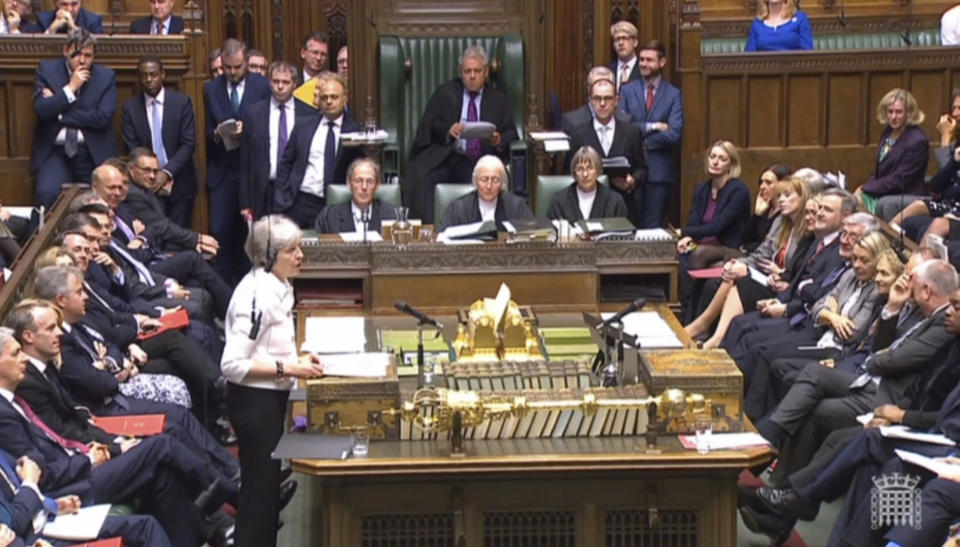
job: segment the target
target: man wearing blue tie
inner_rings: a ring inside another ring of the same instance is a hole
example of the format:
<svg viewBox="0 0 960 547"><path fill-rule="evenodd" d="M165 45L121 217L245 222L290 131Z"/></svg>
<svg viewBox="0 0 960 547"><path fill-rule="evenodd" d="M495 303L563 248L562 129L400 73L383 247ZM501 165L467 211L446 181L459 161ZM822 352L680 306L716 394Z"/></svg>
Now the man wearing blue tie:
<svg viewBox="0 0 960 547"><path fill-rule="evenodd" d="M653 228L662 226L673 183L677 180L676 157L679 147L683 124L682 101L680 91L662 76L662 71L666 64L666 51L662 42L655 40L644 45L639 51L638 64L642 78L627 83L620 90L620 108L631 115L633 123L643 131L648 171L648 182L635 192L641 222L638 228Z"/></svg>
<svg viewBox="0 0 960 547"><path fill-rule="evenodd" d="M247 73L247 46L239 40L227 38L221 49L221 60L224 74L204 85L208 166L206 183L208 192L210 229L213 236L220 244L215 264L216 270L229 284L235 275L240 275L250 267L241 249L246 233L246 227L240 214L239 197L241 154L239 146L243 131L242 117L251 104L270 98L270 86L266 79L258 74ZM223 123L231 120L237 122L223 127Z"/></svg>
<svg viewBox="0 0 960 547"><path fill-rule="evenodd" d="M151 149L158 159L159 169L156 180L157 194L164 206L165 215L184 228L189 228L197 189L197 178L193 156L196 142L195 118L191 99L187 95L164 87L165 74L162 62L158 57L149 56L140 59L138 66L139 80L143 93L136 95L125 102L122 107L122 132L125 145L128 151L141 147Z"/></svg>

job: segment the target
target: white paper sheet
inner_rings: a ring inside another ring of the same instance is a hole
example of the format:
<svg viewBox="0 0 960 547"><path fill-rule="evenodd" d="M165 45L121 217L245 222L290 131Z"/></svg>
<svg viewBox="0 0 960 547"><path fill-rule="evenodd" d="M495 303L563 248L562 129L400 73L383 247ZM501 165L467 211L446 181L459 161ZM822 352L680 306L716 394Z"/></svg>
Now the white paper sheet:
<svg viewBox="0 0 960 547"><path fill-rule="evenodd" d="M358 377L369 378L385 376L390 360L390 354L382 352L368 352L366 353L354 353L325 355L321 358L325 376Z"/></svg>
<svg viewBox="0 0 960 547"><path fill-rule="evenodd" d="M43 536L69 541L87 541L96 539L111 507L110 503L81 508L77 514L58 515L55 520L47 523L43 529Z"/></svg>
<svg viewBox="0 0 960 547"><path fill-rule="evenodd" d="M241 140L239 135L235 135L238 121L234 119L228 119L217 126L224 147L227 151L231 151L239 147Z"/></svg>
<svg viewBox="0 0 960 547"><path fill-rule="evenodd" d="M473 122L463 121L462 124L461 138L466 139L473 139L471 138L484 139L488 138L496 131L496 127L493 123L485 121L479 121Z"/></svg>
<svg viewBox="0 0 960 547"><path fill-rule="evenodd" d="M960 470L960 466L932 458L910 451L899 449L894 449L897 456L904 461L924 468L939 474L955 474Z"/></svg>
<svg viewBox="0 0 960 547"><path fill-rule="evenodd" d="M306 319L304 338L301 351L320 354L357 353L364 351L366 343L364 327L364 318L360 316L334 317L325 317L311 316Z"/></svg>
<svg viewBox="0 0 960 547"><path fill-rule="evenodd" d="M752 279L763 286L767 286L768 275L757 269L749 265L749 274Z"/></svg>
<svg viewBox="0 0 960 547"><path fill-rule="evenodd" d="M769 442L759 434L751 432L745 433L722 433L712 432L710 439L710 450L734 449L755 446L760 446L769 445ZM681 442L686 446L696 447L696 435L681 435Z"/></svg>
<svg viewBox="0 0 960 547"><path fill-rule="evenodd" d="M528 134L535 140L541 141L554 140L569 140L569 136L565 133L561 131L532 131Z"/></svg>
<svg viewBox="0 0 960 547"><path fill-rule="evenodd" d="M639 347L644 348L679 348L684 347L682 343L664 319L656 311L642 311L631 313L625 316L622 321L625 333L636 336ZM605 320L613 316L613 313L604 313L600 316Z"/></svg>
<svg viewBox="0 0 960 547"><path fill-rule="evenodd" d="M567 140L548 140L543 142L545 152L564 152L570 150L570 142Z"/></svg>
<svg viewBox="0 0 960 547"><path fill-rule="evenodd" d="M673 236L663 228L654 228L652 229L637 229L635 235L635 240L640 241L670 241L674 240Z"/></svg>
<svg viewBox="0 0 960 547"><path fill-rule="evenodd" d="M955 442L944 435L921 432L902 425L880 426L881 435L888 438L894 438L947 446L956 446Z"/></svg>
<svg viewBox="0 0 960 547"><path fill-rule="evenodd" d="M362 242L364 239L364 235L362 231L358 231L356 232L340 232L339 235L344 242ZM375 230L368 230L366 236L366 241L371 242L382 242L383 239L380 233Z"/></svg>
<svg viewBox="0 0 960 547"><path fill-rule="evenodd" d="M483 221L479 222L465 224L453 226L450 226L443 230L438 236L438 238L442 237L445 239L455 239L461 236L474 233L483 225Z"/></svg>

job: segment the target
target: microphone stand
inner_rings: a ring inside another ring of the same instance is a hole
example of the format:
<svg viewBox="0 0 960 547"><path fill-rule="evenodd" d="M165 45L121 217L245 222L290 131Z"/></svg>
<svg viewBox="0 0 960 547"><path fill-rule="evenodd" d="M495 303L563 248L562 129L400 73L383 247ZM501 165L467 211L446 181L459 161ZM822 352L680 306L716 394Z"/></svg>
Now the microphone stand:
<svg viewBox="0 0 960 547"><path fill-rule="evenodd" d="M635 336L625 332L621 321L606 323L597 316L584 312L583 317L586 324L600 337L604 340L605 349L604 354L605 365L596 373L602 387L614 387L622 384L623 374L621 363L623 355L622 350L624 344L640 349Z"/></svg>
<svg viewBox="0 0 960 547"><path fill-rule="evenodd" d="M363 242L366 243L367 239L368 225L370 218L369 206L361 212L361 220L363 227Z"/></svg>

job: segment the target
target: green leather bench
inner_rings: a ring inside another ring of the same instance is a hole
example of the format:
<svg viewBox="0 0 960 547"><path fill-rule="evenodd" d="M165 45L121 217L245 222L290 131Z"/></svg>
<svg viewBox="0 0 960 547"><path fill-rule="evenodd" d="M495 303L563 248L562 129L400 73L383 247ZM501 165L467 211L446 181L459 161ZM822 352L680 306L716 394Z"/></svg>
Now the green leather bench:
<svg viewBox="0 0 960 547"><path fill-rule="evenodd" d="M821 50L894 49L907 47L898 32L885 32L881 33L842 33L814 35L814 50ZM727 37L703 39L701 43L701 54L727 54L743 52L746 44L746 34L742 37ZM913 47L940 47L940 32L938 27L910 32Z"/></svg>
<svg viewBox="0 0 960 547"><path fill-rule="evenodd" d="M383 170L388 180L395 176L402 177L419 121L428 100L439 85L457 76L460 55L467 47L478 44L486 49L491 65L490 82L509 95L519 139L511 145L508 169L516 175L512 177L515 191L526 193L526 150L524 124L526 109L524 86L524 48L521 34L508 34L503 36L411 37L384 35L379 37L379 124L390 134L383 154Z"/></svg>
<svg viewBox="0 0 960 547"><path fill-rule="evenodd" d="M450 203L460 197L474 190L473 184L447 183L441 183L436 185L434 195L434 216L435 222L438 226L445 210Z"/></svg>
<svg viewBox="0 0 960 547"><path fill-rule="evenodd" d="M374 197L385 204L390 204L398 207L402 205L400 187L398 184L385 184L381 183ZM346 184L331 184L327 186L327 204L332 205L347 202L351 199L351 192Z"/></svg>

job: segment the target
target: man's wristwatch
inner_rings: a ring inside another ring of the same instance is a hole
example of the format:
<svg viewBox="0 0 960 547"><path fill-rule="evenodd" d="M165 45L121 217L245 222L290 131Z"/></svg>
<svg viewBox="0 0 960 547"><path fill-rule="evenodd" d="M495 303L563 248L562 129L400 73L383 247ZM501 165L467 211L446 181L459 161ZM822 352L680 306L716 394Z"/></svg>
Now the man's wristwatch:
<svg viewBox="0 0 960 547"><path fill-rule="evenodd" d="M276 360L276 373L278 378L282 378L285 375L284 370L284 366L281 360Z"/></svg>

